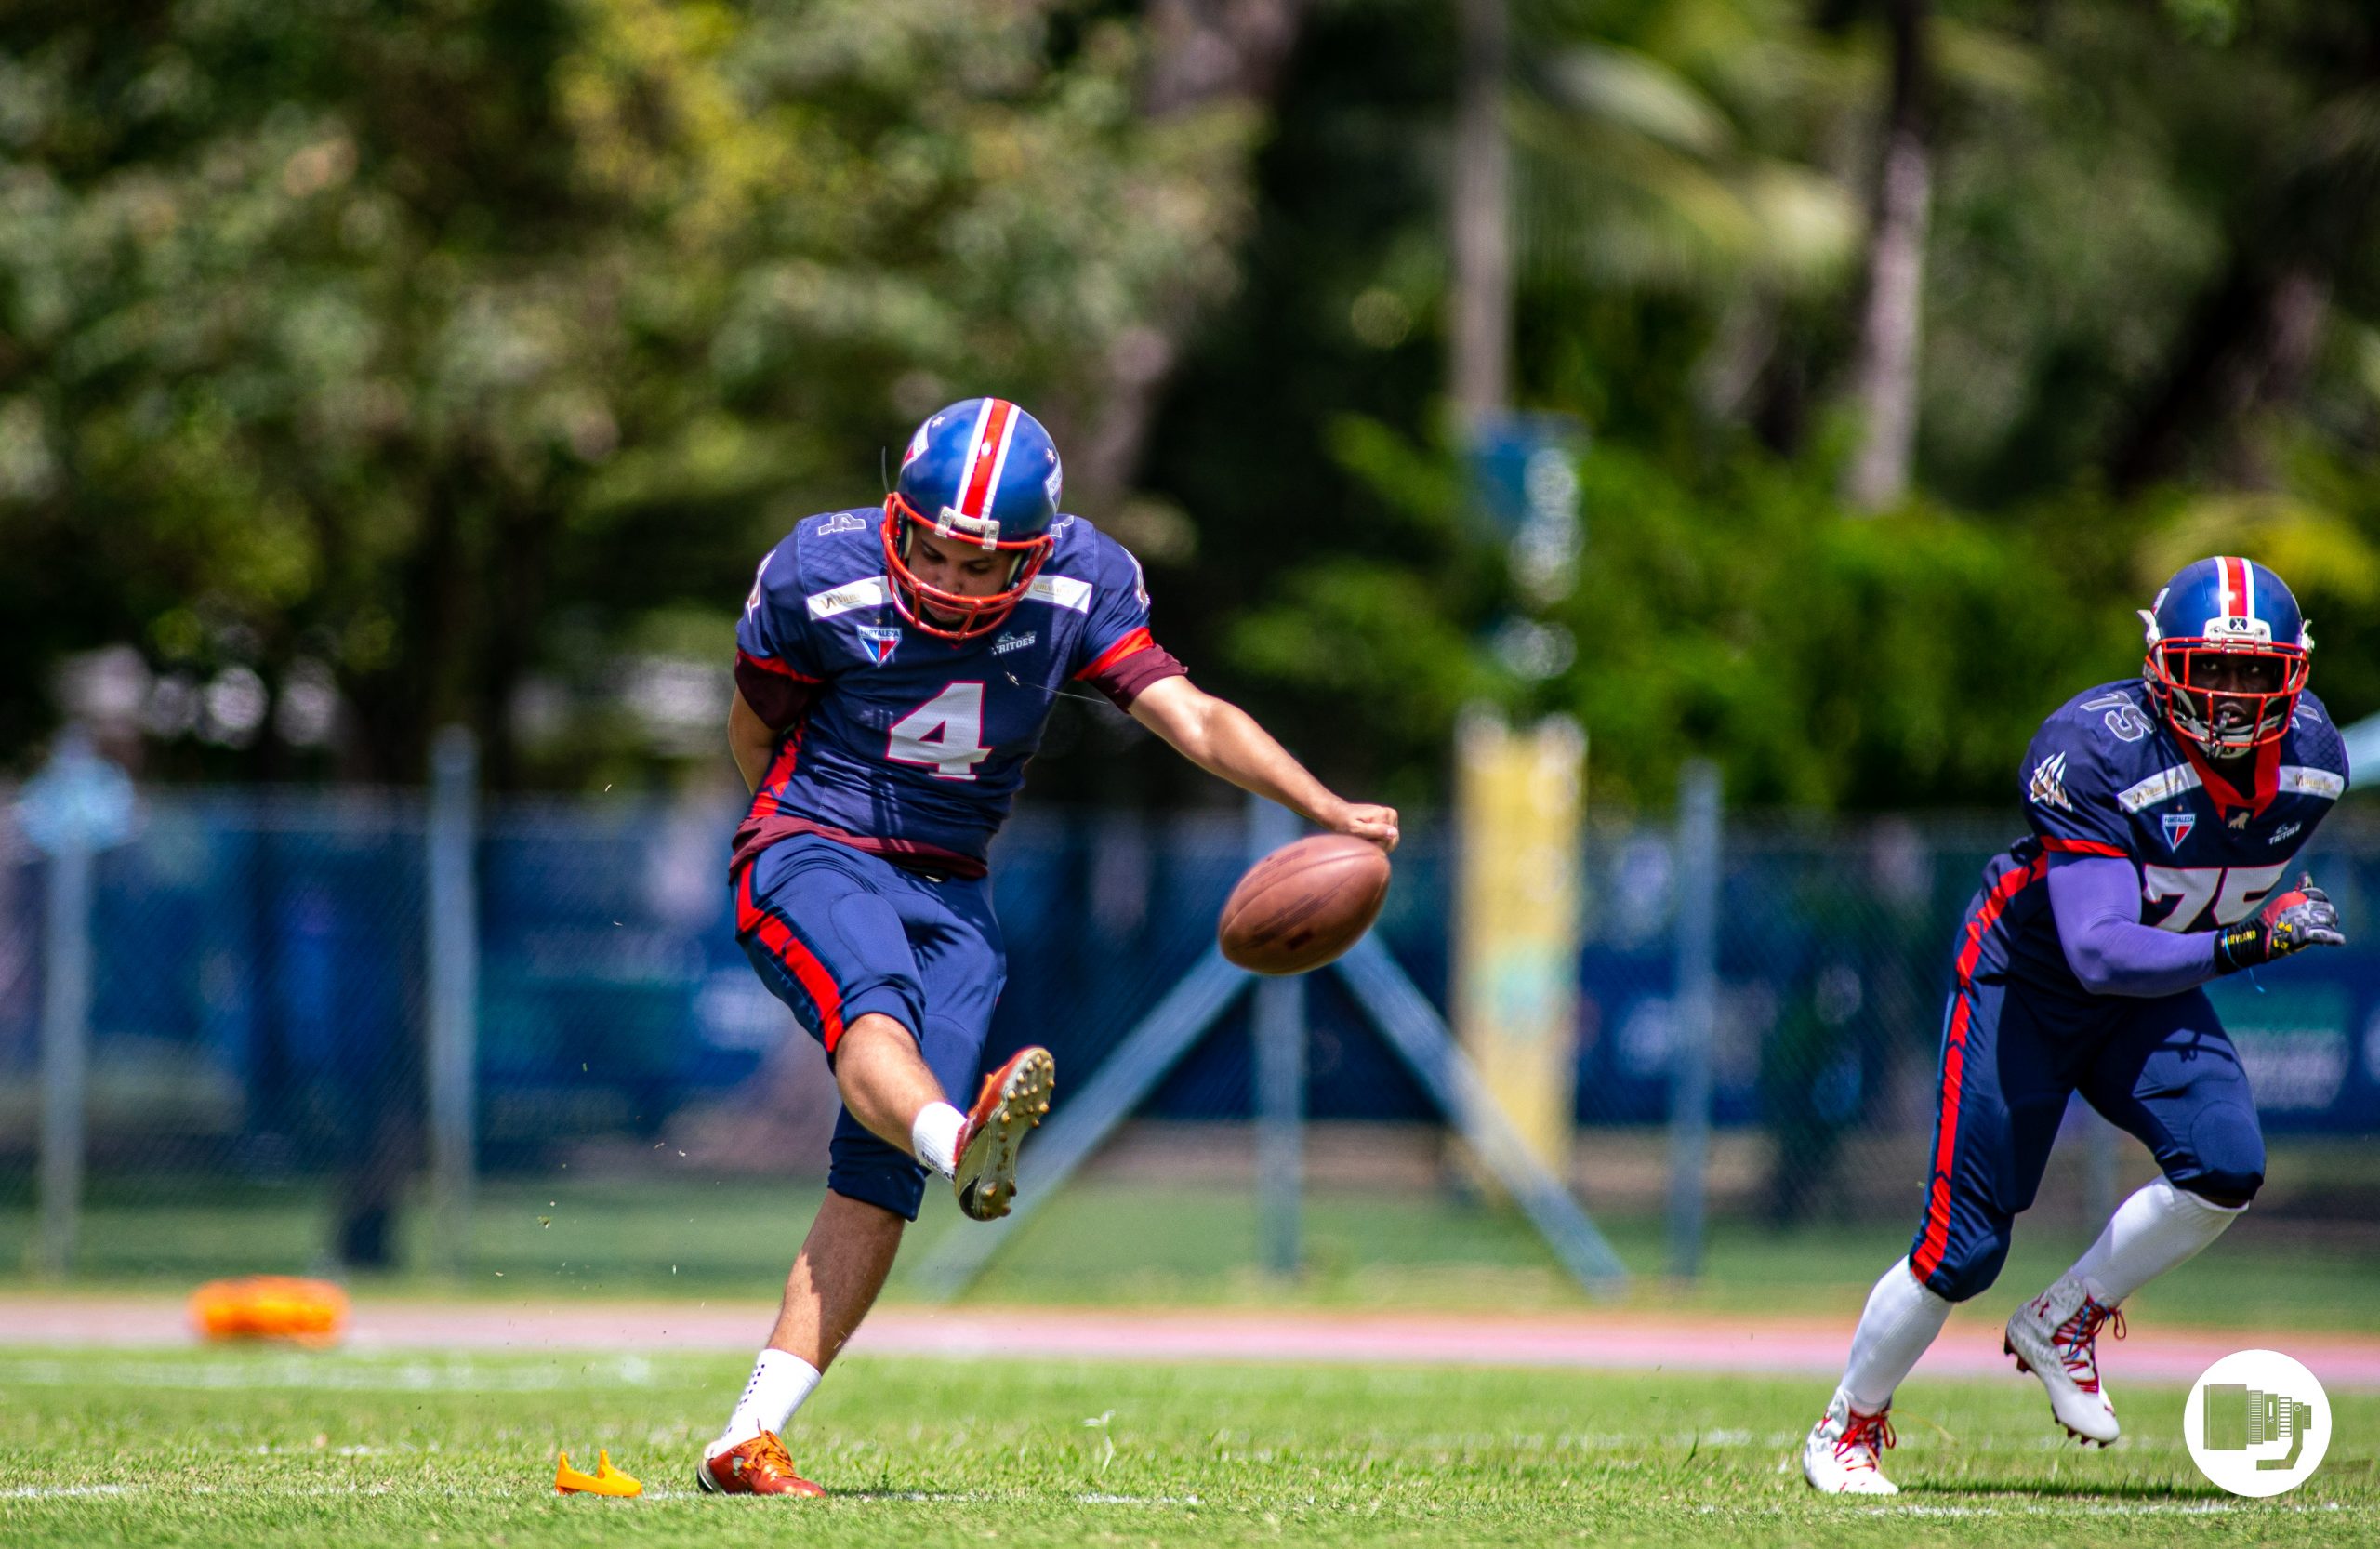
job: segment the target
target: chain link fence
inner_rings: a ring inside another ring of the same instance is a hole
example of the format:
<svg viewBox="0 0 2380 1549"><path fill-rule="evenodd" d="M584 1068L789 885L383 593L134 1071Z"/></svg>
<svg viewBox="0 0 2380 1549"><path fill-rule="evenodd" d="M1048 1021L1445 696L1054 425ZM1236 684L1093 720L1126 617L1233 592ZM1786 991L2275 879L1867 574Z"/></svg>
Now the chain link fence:
<svg viewBox="0 0 2380 1549"><path fill-rule="evenodd" d="M97 857L79 1273L172 1277L229 1268L418 1267L424 1262L428 811L416 794L149 790L132 840ZM514 1228L598 1179L620 1193L607 1263L634 1262L633 1284L666 1283L736 1235L747 1184L816 1186L836 1101L822 1056L753 976L733 939L722 867L736 811L716 798L602 798L491 802L478 814L475 1175ZM1717 1217L1779 1226L1915 1219L1952 931L1987 855L2016 834L2014 820L1731 821L1725 831L1706 1190ZM1075 1085L1210 946L1216 907L1249 855L1238 815L1026 811L1001 838L994 869L1012 966L994 1051L1042 1041ZM1577 1048L1577 1190L1599 1214L1659 1212L1675 1046L1675 840L1666 822L1602 820L1589 828ZM2368 1137L2380 1129L2380 951L2361 943L2215 987L2276 1137ZM1328 974L1306 996L1309 1183L1457 1192L1466 1186L1426 1096ZM0 1269L38 1262L45 889L52 864L14 835L0 858ZM1240 1186L1257 1079L1244 1000L1165 1078L1101 1166L1176 1186ZM1412 822L1379 933L1425 996L1446 1004L1450 843L1443 825ZM2325 831L2308 861L2355 928L2380 877L2380 830L2348 814Z"/></svg>

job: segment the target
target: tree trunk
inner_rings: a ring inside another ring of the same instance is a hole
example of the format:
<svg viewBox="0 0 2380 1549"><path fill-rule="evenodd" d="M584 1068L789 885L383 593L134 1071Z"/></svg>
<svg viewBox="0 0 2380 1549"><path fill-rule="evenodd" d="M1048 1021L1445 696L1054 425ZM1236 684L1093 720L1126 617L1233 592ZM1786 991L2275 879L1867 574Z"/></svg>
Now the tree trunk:
<svg viewBox="0 0 2380 1549"><path fill-rule="evenodd" d="M489 570L495 585L483 602L486 620L476 635L482 645L470 668L476 680L470 687L483 754L483 780L490 791L511 791L521 785L518 748L512 733L511 706L526 666L534 659L542 627L554 544L562 523L561 496L549 492L543 505L506 511L499 523Z"/></svg>
<svg viewBox="0 0 2380 1549"><path fill-rule="evenodd" d="M1844 488L1847 501L1871 512L1898 502L1909 489L1916 425L1924 248L1928 228L1931 168L1924 113L1926 0L1891 0L1893 59L1888 125L1869 253L1869 289L1858 360L1857 400L1861 439Z"/></svg>
<svg viewBox="0 0 2380 1549"><path fill-rule="evenodd" d="M2124 437L2109 465L2115 490L2124 496L2183 472L2202 447L2211 454L2212 470L2229 482L2253 485L2269 482L2241 431L2243 418L2258 409L2289 403L2301 391L2320 341L2328 314L2331 285L2327 274L2304 258L2268 270L2243 253L2198 309L2161 387Z"/></svg>
<svg viewBox="0 0 2380 1549"><path fill-rule="evenodd" d="M1504 94L1508 72L1509 29L1505 0L1457 0L1461 46L1450 205L1453 285L1450 325L1450 383L1455 408L1464 427L1471 428L1507 406L1510 391L1514 291L1510 200L1510 148L1504 123Z"/></svg>
<svg viewBox="0 0 2380 1549"><path fill-rule="evenodd" d="M1308 0L1151 0L1145 18L1151 53L1141 93L1141 114L1153 121L1232 102L1266 103L1275 97ZM1127 331L1115 341L1102 363L1101 377L1063 428L1071 507L1111 511L1136 472L1164 385L1179 363L1184 339L1199 318L1196 298L1184 296L1163 302L1147 324Z"/></svg>

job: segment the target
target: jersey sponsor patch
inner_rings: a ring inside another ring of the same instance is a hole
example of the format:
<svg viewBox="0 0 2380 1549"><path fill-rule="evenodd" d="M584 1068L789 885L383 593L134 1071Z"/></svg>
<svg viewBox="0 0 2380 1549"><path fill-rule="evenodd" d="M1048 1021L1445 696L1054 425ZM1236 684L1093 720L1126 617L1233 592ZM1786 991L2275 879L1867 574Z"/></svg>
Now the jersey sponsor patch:
<svg viewBox="0 0 2380 1549"><path fill-rule="evenodd" d="M1079 613L1088 613L1094 589L1091 582L1075 577L1044 575L1036 576L1027 589L1026 596Z"/></svg>
<svg viewBox="0 0 2380 1549"><path fill-rule="evenodd" d="M2064 780L2067 754L2060 751L2044 760L2033 769L2029 787L2029 799L2036 804L2069 811L2072 809L2064 788Z"/></svg>
<svg viewBox="0 0 2380 1549"><path fill-rule="evenodd" d="M2277 844L2299 833L2302 827L2302 823L2294 821L2279 827L2268 840L2268 845Z"/></svg>
<svg viewBox="0 0 2380 1549"><path fill-rule="evenodd" d="M991 648L993 655L1002 655L1028 648L1035 644L1038 639L1038 631L1027 630L1021 635L1004 632L996 639Z"/></svg>
<svg viewBox="0 0 2380 1549"><path fill-rule="evenodd" d="M2195 813L2186 812L2162 814L2161 820L2162 830L2169 848L2176 851L2195 828L2197 819Z"/></svg>
<svg viewBox="0 0 2380 1549"><path fill-rule="evenodd" d="M811 618L821 620L861 608L884 606L888 601L884 580L880 576L856 581L822 592L810 595L805 602Z"/></svg>
<svg viewBox="0 0 2380 1549"><path fill-rule="evenodd" d="M877 665L882 665L892 657L902 638L902 630L896 627L859 626L856 631L864 646Z"/></svg>
<svg viewBox="0 0 2380 1549"><path fill-rule="evenodd" d="M2307 766L2282 765L2277 771L2278 788L2281 791L2297 793L2335 801L2345 793L2346 782L2342 776L2333 772Z"/></svg>
<svg viewBox="0 0 2380 1549"><path fill-rule="evenodd" d="M2137 782L2118 795L2119 805L2128 814L2136 814L2144 809L2200 787L2202 782L2196 770L2187 765L2177 765L2161 771Z"/></svg>

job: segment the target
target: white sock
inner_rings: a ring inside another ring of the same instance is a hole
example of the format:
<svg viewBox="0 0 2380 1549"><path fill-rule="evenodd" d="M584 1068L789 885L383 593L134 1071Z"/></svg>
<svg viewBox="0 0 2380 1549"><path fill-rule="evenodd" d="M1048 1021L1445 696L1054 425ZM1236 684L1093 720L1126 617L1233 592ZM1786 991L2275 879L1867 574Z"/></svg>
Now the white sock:
<svg viewBox="0 0 2380 1549"><path fill-rule="evenodd" d="M1921 1284L1905 1257L1897 1260L1873 1287L1856 1331L1842 1386L1861 1412L1872 1412L1888 1405L1896 1390L1939 1333L1953 1304Z"/></svg>
<svg viewBox="0 0 2380 1549"><path fill-rule="evenodd" d="M808 1362L787 1352L769 1347L760 1353L746 1390L735 1405L724 1432L705 1452L711 1457L764 1431L781 1432L792 1415L817 1386L823 1374Z"/></svg>
<svg viewBox="0 0 2380 1549"><path fill-rule="evenodd" d="M2132 1195L2119 1208L2096 1240L2068 1273L2084 1283L2096 1299L2109 1304L2120 1304L2141 1286L2190 1259L2219 1237L2247 1207L2218 1206L2160 1177Z"/></svg>
<svg viewBox="0 0 2380 1549"><path fill-rule="evenodd" d="M913 1152L918 1160L938 1173L947 1176L955 1174L959 1136L964 1122L964 1116L947 1102L928 1103L912 1123Z"/></svg>

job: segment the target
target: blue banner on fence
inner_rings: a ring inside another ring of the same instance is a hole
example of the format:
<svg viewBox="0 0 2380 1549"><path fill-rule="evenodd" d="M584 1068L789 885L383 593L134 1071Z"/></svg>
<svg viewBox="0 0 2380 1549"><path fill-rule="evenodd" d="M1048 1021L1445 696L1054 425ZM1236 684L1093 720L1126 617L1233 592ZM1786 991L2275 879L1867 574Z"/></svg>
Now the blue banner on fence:
<svg viewBox="0 0 2380 1549"><path fill-rule="evenodd" d="M406 797L145 792L139 833L98 860L91 1128L94 1168L222 1166L270 1175L329 1166L374 1112L419 1110L424 1014L424 811ZM647 1142L684 1110L741 1090L791 1033L791 1020L751 974L732 937L722 862L735 813L718 804L562 800L491 806L480 829L480 1132L484 1164L529 1166L591 1136ZM1841 1133L1924 1129L1953 927L1992 839L1973 826L1889 822L1790 831L1739 825L1728 834L1713 1073L1717 1122L1759 1127L1816 1156ZM1012 963L994 1042L1044 1041L1078 1081L1211 943L1215 909L1247 858L1238 816L1027 811L999 841L994 874ZM2380 843L2352 831L2326 839L2310 864L2340 900L2356 943L2218 984L2214 992L2247 1063L2268 1128L2277 1132L2380 1132L2380 953L2357 928L2380 872ZM1673 958L1667 829L1600 827L1587 840L1587 937L1579 963L1578 1115L1583 1125L1656 1124L1667 1117ZM42 858L22 850L0 873L0 1175L25 1168L33 1141ZM1308 1110L1316 1119L1422 1119L1433 1110L1330 979L1311 995ZM1425 995L1445 1004L1448 880L1443 832L1414 823L1379 931ZM1242 1009L1171 1073L1147 1111L1183 1120L1247 1117L1254 1072Z"/></svg>

